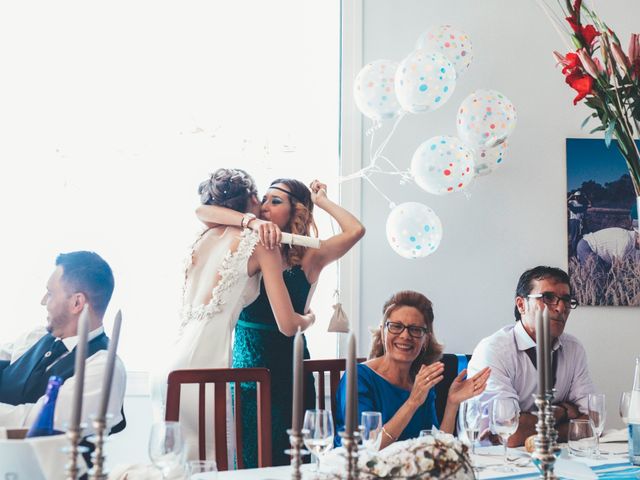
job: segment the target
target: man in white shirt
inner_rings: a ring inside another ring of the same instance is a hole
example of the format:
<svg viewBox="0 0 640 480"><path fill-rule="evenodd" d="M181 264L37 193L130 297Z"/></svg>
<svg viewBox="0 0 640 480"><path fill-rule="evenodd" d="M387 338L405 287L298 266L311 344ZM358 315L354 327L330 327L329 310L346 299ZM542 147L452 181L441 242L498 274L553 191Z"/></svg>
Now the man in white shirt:
<svg viewBox="0 0 640 480"><path fill-rule="evenodd" d="M640 246L640 235L637 230L628 230L616 227L612 227L603 229L587 234L578 242L577 249L577 255L580 262L585 264L591 257L596 264L599 261L603 262L607 268L611 266L614 260L636 255Z"/></svg>
<svg viewBox="0 0 640 480"><path fill-rule="evenodd" d="M41 302L47 311L47 326L34 330L13 343L0 346L0 426L29 427L36 419L41 409L48 380L53 374L62 377L64 382L60 389L56 404L54 426L58 430L65 430L69 422L76 380L74 375L75 351L78 340L77 332L79 317L85 305L89 306L89 333L83 395L82 421L88 425L84 435L92 433L90 416L97 412L102 394L102 384L106 364L108 343L102 323L105 312L114 288L114 281L111 268L100 256L92 252L78 251L59 255L56 260L56 268L47 282L46 293ZM120 431L125 425L122 409L127 374L121 360L116 359L110 399L107 412L112 415L107 430Z"/></svg>
<svg viewBox="0 0 640 480"><path fill-rule="evenodd" d="M563 270L551 267L539 266L522 273L518 283L515 298L515 325L508 325L480 342L474 351L468 367L470 377L486 366L491 367L491 374L480 400L489 412L491 401L497 397L512 398L518 401L521 411L518 429L509 439L509 447L522 446L527 437L536 434L535 425L537 421L534 397L538 387L538 377L536 369L536 329L534 309L536 305L541 309L548 307L554 360L553 377L556 391L554 402L558 407L556 411L556 424L561 442L566 440L569 420L586 416L588 412L588 394L596 392L588 371L585 349L576 337L563 332L570 312L578 303L571 297L569 277ZM488 434L492 441L497 439Z"/></svg>

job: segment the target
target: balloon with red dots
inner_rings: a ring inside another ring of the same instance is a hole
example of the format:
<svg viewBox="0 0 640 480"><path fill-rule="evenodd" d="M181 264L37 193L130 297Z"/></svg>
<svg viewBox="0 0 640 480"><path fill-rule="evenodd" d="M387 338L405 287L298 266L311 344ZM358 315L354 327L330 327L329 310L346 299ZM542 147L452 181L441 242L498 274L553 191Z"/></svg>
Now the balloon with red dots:
<svg viewBox="0 0 640 480"><path fill-rule="evenodd" d="M411 162L410 171L417 185L429 193L440 195L448 194L465 189L472 181L475 175L475 166L473 150L466 146L457 137L443 136L435 136L425 141L416 149Z"/></svg>
<svg viewBox="0 0 640 480"><path fill-rule="evenodd" d="M489 149L503 143L514 130L517 122L517 115L513 103L501 93L493 90L477 90L463 100L458 110L457 117L457 129L458 135L467 145Z"/></svg>
<svg viewBox="0 0 640 480"><path fill-rule="evenodd" d="M419 37L416 43L415 49L438 52L446 56L453 65L458 76L464 74L472 64L473 54L472 42L467 34L450 25L441 25L430 28Z"/></svg>

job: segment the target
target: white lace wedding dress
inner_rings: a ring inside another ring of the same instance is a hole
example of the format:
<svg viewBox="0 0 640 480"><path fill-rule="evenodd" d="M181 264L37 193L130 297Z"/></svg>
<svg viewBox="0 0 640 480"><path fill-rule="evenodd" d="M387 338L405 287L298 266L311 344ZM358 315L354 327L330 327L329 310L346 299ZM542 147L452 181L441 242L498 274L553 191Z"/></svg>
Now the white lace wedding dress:
<svg viewBox="0 0 640 480"><path fill-rule="evenodd" d="M183 304L180 328L172 348L166 372L179 369L216 368L229 368L231 360L232 336L241 308L255 300L259 293L260 274L249 276L247 271L249 259L258 241L257 234L248 230L241 231L230 226L220 236L207 229L194 244L185 269L185 281L183 289ZM181 388L180 409L179 419L187 446L187 459L198 460L198 385L188 385ZM213 400L213 385L206 392L207 405L205 411L206 459L215 459ZM228 439L234 438L230 396L227 391L227 423ZM212 291L209 303L192 304L188 298L208 298L208 291ZM234 450L228 440L230 466L233 465ZM198 258L194 256L198 249Z"/></svg>

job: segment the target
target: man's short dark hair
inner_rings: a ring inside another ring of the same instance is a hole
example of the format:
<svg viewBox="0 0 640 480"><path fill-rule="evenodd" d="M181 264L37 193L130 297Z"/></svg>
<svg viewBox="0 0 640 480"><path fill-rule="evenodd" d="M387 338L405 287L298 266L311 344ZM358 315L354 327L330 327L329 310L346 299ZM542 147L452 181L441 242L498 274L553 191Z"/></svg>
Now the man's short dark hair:
<svg viewBox="0 0 640 480"><path fill-rule="evenodd" d="M545 266L538 266L524 272L520 277L516 288L515 297L526 297L531 291L533 287L532 282L535 280L553 279L559 283L565 284L570 286L570 282L568 274L561 269L555 267ZM521 319L521 316L516 305L514 308L514 314L517 321Z"/></svg>
<svg viewBox="0 0 640 480"><path fill-rule="evenodd" d="M114 289L114 279L110 265L96 253L88 251L77 251L58 255L55 262L57 266L61 266L63 270L62 280L66 286L76 292L82 292L87 298L89 303L95 312L102 317L106 310Z"/></svg>

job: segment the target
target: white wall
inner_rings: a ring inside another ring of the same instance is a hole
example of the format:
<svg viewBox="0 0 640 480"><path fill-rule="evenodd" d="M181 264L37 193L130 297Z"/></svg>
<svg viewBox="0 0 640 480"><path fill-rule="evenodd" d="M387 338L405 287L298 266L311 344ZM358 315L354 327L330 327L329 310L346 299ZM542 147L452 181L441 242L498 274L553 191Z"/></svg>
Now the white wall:
<svg viewBox="0 0 640 480"><path fill-rule="evenodd" d="M404 118L385 153L402 168L407 168L414 150L423 141L437 134L455 135L455 116L458 105L466 95L478 88L495 88L509 97L518 110L518 125L512 137L510 151L503 167L489 176L479 178L469 190L469 198L460 193L442 197L432 196L413 186L400 187L397 180L379 176L375 181L396 202L421 201L435 210L444 224L444 237L437 252L423 260L406 260L396 255L386 243L385 220L389 211L387 202L367 184L363 185L362 209L367 235L362 243L360 345L362 353L370 348L368 328L380 322L382 301L401 288L423 291L435 304L435 332L449 352L470 352L480 339L513 320L513 295L518 277L525 269L542 263L566 268L566 199L565 137L587 137L579 125L590 112L586 107L572 105L573 91L568 88L550 52L563 49L563 43L534 0L364 0L364 63L381 58L400 60L410 52L418 36L430 26L449 23L468 33L473 41L474 61L469 71L459 80L452 100L438 111ZM621 390L631 388L635 354L640 353L638 342L640 315L639 308L581 307L572 313L567 330L581 339L587 349L592 376L599 390L607 394L609 427L621 426L616 407ZM601 16L613 27L625 46L632 29L639 30L640 4L637 0L611 0L597 2ZM368 158L368 137L363 137L363 158Z"/></svg>

